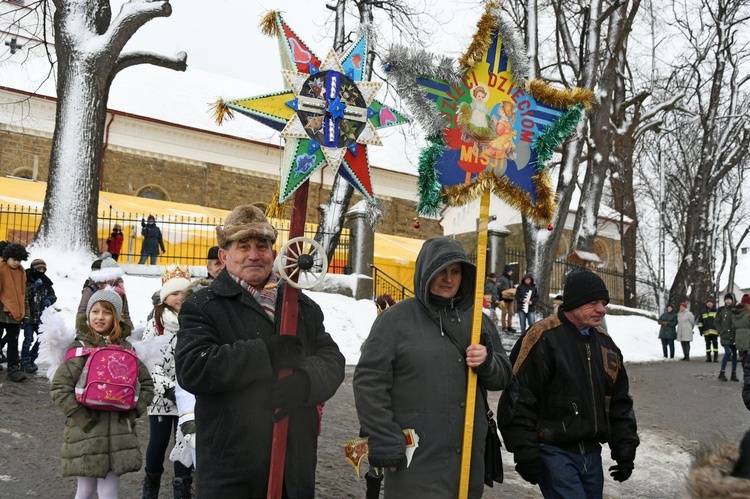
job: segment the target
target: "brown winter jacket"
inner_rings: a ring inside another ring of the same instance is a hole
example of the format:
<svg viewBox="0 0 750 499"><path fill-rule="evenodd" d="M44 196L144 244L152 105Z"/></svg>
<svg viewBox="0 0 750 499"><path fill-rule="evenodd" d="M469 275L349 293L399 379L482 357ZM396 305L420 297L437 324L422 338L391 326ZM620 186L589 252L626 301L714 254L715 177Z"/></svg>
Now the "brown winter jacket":
<svg viewBox="0 0 750 499"><path fill-rule="evenodd" d="M62 450L62 475L104 478L111 470L118 476L128 472L138 471L141 467L142 457L135 425L135 419L145 413L154 395L154 385L146 366L139 360L139 373L140 391L136 409L129 411L96 411L83 406L77 401L74 393L75 387L86 361L86 357L74 357L61 365L57 370L52 381L50 392L53 400L62 410L66 416ZM68 348L104 346L104 340L99 344L94 344L87 340L85 334L79 331L76 339ZM123 346L132 350L131 345L125 340Z"/></svg>

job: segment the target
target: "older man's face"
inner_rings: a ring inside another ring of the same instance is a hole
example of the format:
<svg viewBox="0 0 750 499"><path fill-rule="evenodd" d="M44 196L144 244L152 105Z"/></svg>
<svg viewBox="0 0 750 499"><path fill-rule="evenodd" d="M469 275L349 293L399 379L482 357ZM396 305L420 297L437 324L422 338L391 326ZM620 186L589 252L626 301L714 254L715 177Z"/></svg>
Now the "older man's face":
<svg viewBox="0 0 750 499"><path fill-rule="evenodd" d="M270 241L253 238L239 241L233 241L228 249L220 248L219 253L220 260L231 274L239 277L255 288L260 288L264 286L270 276L276 254Z"/></svg>
<svg viewBox="0 0 750 499"><path fill-rule="evenodd" d="M587 328L600 326L606 314L606 304L605 300L596 300L585 304L566 313L571 322L579 328L579 330L584 330Z"/></svg>

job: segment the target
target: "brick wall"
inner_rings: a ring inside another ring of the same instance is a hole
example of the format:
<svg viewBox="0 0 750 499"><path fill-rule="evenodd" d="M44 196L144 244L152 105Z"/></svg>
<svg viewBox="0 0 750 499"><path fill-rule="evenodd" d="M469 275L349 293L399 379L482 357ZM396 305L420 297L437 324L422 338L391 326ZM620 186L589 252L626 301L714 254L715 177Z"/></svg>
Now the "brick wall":
<svg viewBox="0 0 750 499"><path fill-rule="evenodd" d="M145 187L155 187L165 192L171 201L195 204L229 210L240 204L257 203L269 204L277 185L277 180L236 171L217 164L196 165L111 150L105 151L101 190L121 194L136 195ZM10 175L23 167L32 169L35 155L39 157L37 180L46 181L48 176L49 152L52 140L0 130L0 175ZM382 233L422 239L442 235L442 229L436 220L420 219L420 229L413 228L415 215L415 201L398 199L380 199L383 203L384 221L375 229ZM308 202L307 222L319 223L318 205L327 201L331 189L311 181ZM351 205L361 200L361 196L354 194ZM290 215L288 208L286 216Z"/></svg>

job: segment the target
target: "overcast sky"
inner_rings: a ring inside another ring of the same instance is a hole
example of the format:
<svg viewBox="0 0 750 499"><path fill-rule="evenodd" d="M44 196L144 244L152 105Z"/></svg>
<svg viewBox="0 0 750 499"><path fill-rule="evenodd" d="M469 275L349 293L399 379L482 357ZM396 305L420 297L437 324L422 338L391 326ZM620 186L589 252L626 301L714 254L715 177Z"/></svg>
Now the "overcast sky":
<svg viewBox="0 0 750 499"><path fill-rule="evenodd" d="M257 83L273 89L282 83L277 41L262 35L258 28L258 22L264 13L271 9L282 11L285 20L319 56L324 56L333 44L333 24L331 14L322 0L263 0L259 1L237 0L172 0L173 12L169 18L161 18L151 21L135 34L127 48L148 49L157 53L172 54L181 51L188 52L188 65L195 68ZM427 8L438 19L439 25L434 23L426 28L433 31L431 51L451 51L454 55L462 53L469 42L482 11L478 0L432 0ZM118 11L122 0L112 1L114 12ZM422 0L409 1L417 7L425 4ZM349 22L349 28L354 29L354 24Z"/></svg>

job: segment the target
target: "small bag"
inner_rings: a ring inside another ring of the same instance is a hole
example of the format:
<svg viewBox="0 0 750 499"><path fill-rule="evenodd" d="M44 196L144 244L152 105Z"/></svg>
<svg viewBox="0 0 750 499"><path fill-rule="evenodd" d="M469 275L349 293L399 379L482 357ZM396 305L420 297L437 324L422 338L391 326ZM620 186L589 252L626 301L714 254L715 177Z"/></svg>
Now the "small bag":
<svg viewBox="0 0 750 499"><path fill-rule="evenodd" d="M82 347L69 350L65 359L67 361L74 357L87 356L86 362L75 387L75 395L78 402L91 409L109 411L128 411L136 407L140 390L140 383L138 379L139 367L136 353L117 345L109 345L95 348Z"/></svg>
<svg viewBox="0 0 750 499"><path fill-rule="evenodd" d="M493 417L493 412L489 408L485 393L482 391L483 398L485 403L486 413L488 420L488 430L485 441L485 447L484 462L485 466L484 475L484 482L488 487L493 487L493 482L502 483L504 478L501 449L502 443L499 437L497 427Z"/></svg>
<svg viewBox="0 0 750 499"><path fill-rule="evenodd" d="M501 297L504 299L514 299L516 294L516 288L511 287L511 288L506 289L501 292Z"/></svg>

